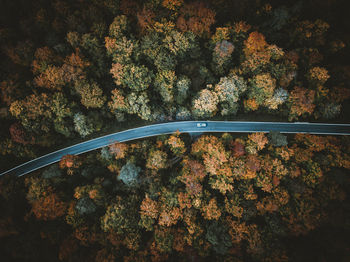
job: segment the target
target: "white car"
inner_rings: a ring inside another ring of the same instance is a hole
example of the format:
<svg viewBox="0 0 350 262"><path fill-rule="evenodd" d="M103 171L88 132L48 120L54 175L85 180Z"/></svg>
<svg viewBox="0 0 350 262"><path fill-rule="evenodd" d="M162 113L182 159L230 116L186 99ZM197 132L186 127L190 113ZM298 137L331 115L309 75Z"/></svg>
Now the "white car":
<svg viewBox="0 0 350 262"><path fill-rule="evenodd" d="M203 127L207 127L207 123L197 123L197 127L199 128Z"/></svg>

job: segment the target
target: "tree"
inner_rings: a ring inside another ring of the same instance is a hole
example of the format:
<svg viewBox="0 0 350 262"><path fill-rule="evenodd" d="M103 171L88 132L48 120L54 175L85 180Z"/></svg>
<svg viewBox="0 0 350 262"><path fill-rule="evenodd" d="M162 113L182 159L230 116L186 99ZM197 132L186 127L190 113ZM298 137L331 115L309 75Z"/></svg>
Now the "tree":
<svg viewBox="0 0 350 262"><path fill-rule="evenodd" d="M247 88L247 86L243 78L239 77L235 75L232 75L228 77L224 77L220 78L220 82L215 86L215 93L216 91L218 97L221 104L221 109L222 107L221 114L224 115L234 114L237 112L238 106L237 102L238 102L240 96Z"/></svg>
<svg viewBox="0 0 350 262"><path fill-rule="evenodd" d="M284 146L288 145L287 136L283 135L279 132L275 131L270 131L268 135L269 139L269 142L273 145L277 147Z"/></svg>
<svg viewBox="0 0 350 262"><path fill-rule="evenodd" d="M237 139L236 140L231 142L231 147L233 151L233 155L236 157L238 157L243 156L246 152L245 153L244 141Z"/></svg>
<svg viewBox="0 0 350 262"><path fill-rule="evenodd" d="M162 2L162 6L170 10L174 11L178 11L180 7L184 4L184 0L163 0Z"/></svg>
<svg viewBox="0 0 350 262"><path fill-rule="evenodd" d="M259 151L263 149L268 142L268 140L265 135L264 133L254 133L249 135L248 136L248 140L246 146L246 151L251 154L255 154Z"/></svg>
<svg viewBox="0 0 350 262"><path fill-rule="evenodd" d="M156 170L165 168L167 164L167 154L164 152L160 150L151 150L149 154L149 157L147 158L146 167L150 169Z"/></svg>
<svg viewBox="0 0 350 262"><path fill-rule="evenodd" d="M57 92L53 95L51 95L44 93L37 95L33 94L28 96L22 100L18 100L12 103L10 107L10 111L12 115L21 120L21 123L26 130L32 131L36 133L46 132L47 133L54 124L56 131L66 133L65 129L69 129L64 122L64 118L68 117L72 115L72 106L68 102L68 101L61 92Z"/></svg>
<svg viewBox="0 0 350 262"><path fill-rule="evenodd" d="M138 220L139 222L138 209L139 205L137 204L138 200L133 196L127 197L127 199L123 199L119 196L117 196L115 201L108 206L105 215L101 219L101 227L103 231L108 232L115 232L119 234L123 234L127 235L128 234L137 232L138 228Z"/></svg>
<svg viewBox="0 0 350 262"><path fill-rule="evenodd" d="M59 163L59 167L62 169L66 168L71 169L75 169L79 168L82 164L82 163L79 156L71 155L66 155L62 157Z"/></svg>
<svg viewBox="0 0 350 262"><path fill-rule="evenodd" d="M191 81L188 77L183 75L183 76L178 77L176 84L176 94L175 99L177 104L183 104L187 98L188 96L188 92L191 85Z"/></svg>
<svg viewBox="0 0 350 262"><path fill-rule="evenodd" d="M163 40L163 46L167 49L176 57L181 60L182 60L186 59L185 55L189 55L189 56L194 58L195 54L191 54L191 52L195 53L196 51L194 50L198 48L195 38L195 37L192 33L188 32L189 33L183 33L179 32L176 30L171 30L170 32L165 34L165 36Z"/></svg>
<svg viewBox="0 0 350 262"><path fill-rule="evenodd" d="M179 136L179 133L175 133L175 134L170 136L166 141L166 144L168 144L172 153L178 156L180 156L186 151L185 144Z"/></svg>
<svg viewBox="0 0 350 262"><path fill-rule="evenodd" d="M119 142L115 143L114 143L109 146L109 152L115 156L115 159L124 159L126 156L128 149L129 148L127 144L123 143L117 143Z"/></svg>
<svg viewBox="0 0 350 262"><path fill-rule="evenodd" d="M146 193L146 195L142 202L140 206L140 214L141 218L139 224L149 231L153 230L153 225L158 217L159 213L159 205L156 201L152 200Z"/></svg>
<svg viewBox="0 0 350 262"><path fill-rule="evenodd" d="M131 89L131 90L138 91L142 91L148 89L152 81L153 77L153 76L152 72L148 70L148 68L142 65L143 66L139 66L132 64L126 64L123 69L123 72L121 80L120 80L122 85Z"/></svg>
<svg viewBox="0 0 350 262"><path fill-rule="evenodd" d="M267 99L265 103L266 106L270 109L276 110L278 107L280 105L286 102L288 98L288 93L285 89L281 88L277 88L279 89L275 89L275 91L272 97Z"/></svg>
<svg viewBox="0 0 350 262"><path fill-rule="evenodd" d="M124 184L128 186L133 186L137 185L138 179L139 174L141 170L141 168L136 166L135 164L130 161L128 161L121 169L117 178L119 180L123 181Z"/></svg>
<svg viewBox="0 0 350 262"><path fill-rule="evenodd" d="M38 219L47 220L52 220L56 219L56 218L64 215L66 210L66 204L62 201L60 199L55 193L50 193L50 194L44 197L39 198L39 199L34 201L32 205L32 211Z"/></svg>
<svg viewBox="0 0 350 262"><path fill-rule="evenodd" d="M31 65L32 67L32 72L35 74L41 73L45 71L49 65L59 61L57 60L59 60L57 56L55 55L54 51L49 48L50 47L44 46L46 47L37 48L34 55L34 59Z"/></svg>
<svg viewBox="0 0 350 262"><path fill-rule="evenodd" d="M225 40L223 40L216 43L213 52L213 66L212 64L213 71L220 75L224 74L227 70L228 66L232 59L232 57L231 56L233 52L235 47L232 43Z"/></svg>
<svg viewBox="0 0 350 262"><path fill-rule="evenodd" d="M223 255L227 253L229 249L232 245L232 243L230 235L228 234L228 230L224 224L214 220L211 223L207 224L206 233L205 237L209 242L212 246L214 250L217 254Z"/></svg>
<svg viewBox="0 0 350 262"><path fill-rule="evenodd" d="M20 98L20 91L19 84L17 80L18 79L8 79L10 80L0 82L0 102L1 102L6 105L9 106L15 101Z"/></svg>
<svg viewBox="0 0 350 262"><path fill-rule="evenodd" d="M154 12L151 9L144 7L142 10L137 13L138 25L140 28L141 33L143 34L147 31L153 28L153 24L156 22L154 20L155 16Z"/></svg>
<svg viewBox="0 0 350 262"><path fill-rule="evenodd" d="M255 100L260 107L260 105L267 106L271 105L271 104L270 100L273 98L274 92L276 85L276 81L269 73L265 73L263 74L259 74L250 80L251 89L249 90L248 97Z"/></svg>
<svg viewBox="0 0 350 262"><path fill-rule="evenodd" d="M306 20L298 22L295 31L291 31L291 39L298 42L300 44L308 44L312 43L318 45L323 45L325 42L325 34L329 28L329 24L324 21L318 19L313 22Z"/></svg>
<svg viewBox="0 0 350 262"><path fill-rule="evenodd" d="M76 82L77 81L81 81L86 79L87 78L86 73L87 75L86 69L90 67L91 63L85 59L85 58L79 48L76 48L74 53L70 54L72 55L67 55L65 59L63 64L60 69L61 69L63 73L63 77L66 84L68 83L71 84Z"/></svg>
<svg viewBox="0 0 350 262"><path fill-rule="evenodd" d="M213 198L209 200L208 204L203 205L202 210L202 215L205 219L210 220L217 220L220 218L221 214L221 212L218 206L217 207L217 202L215 198Z"/></svg>
<svg viewBox="0 0 350 262"><path fill-rule="evenodd" d="M194 160L184 159L182 163L183 163L183 167L181 173L181 177L180 175L177 179L185 184L186 188L186 192L191 196L197 196L201 195L203 187L201 183L204 179L206 176L205 167L199 162Z"/></svg>
<svg viewBox="0 0 350 262"><path fill-rule="evenodd" d="M266 49L268 45L265 39L264 35L256 31L255 31L251 33L250 33L248 38L247 39L244 43L244 52L246 56L249 56L255 53L257 53L265 50L265 47Z"/></svg>
<svg viewBox="0 0 350 262"><path fill-rule="evenodd" d="M26 186L28 186L28 191L26 197L27 200L32 204L36 201L47 196L53 192L53 188L50 185L47 179L33 178L27 178L25 181Z"/></svg>
<svg viewBox="0 0 350 262"><path fill-rule="evenodd" d="M124 15L118 15L120 16L116 16L111 24L110 23L109 30L109 35L115 38L118 38L122 36L127 32L129 31L129 27L127 19L128 18Z"/></svg>
<svg viewBox="0 0 350 262"><path fill-rule="evenodd" d="M152 114L151 109L148 104L149 103L149 99L146 92L137 93L133 92L131 92L127 97L128 109L127 113L132 114L136 114L141 118L145 120L152 120L153 118Z"/></svg>
<svg viewBox="0 0 350 262"><path fill-rule="evenodd" d="M13 102L10 106L10 110L9 110L12 115L18 119L20 119L22 124L25 129L33 131L37 133L50 130L50 125L52 122L53 115L50 109L51 105L51 96L45 93L42 93L38 95L33 94L28 96L22 100L17 100Z"/></svg>
<svg viewBox="0 0 350 262"><path fill-rule="evenodd" d="M112 94L111 101L108 102L108 106L113 114L115 115L118 121L123 121L124 119L124 112L127 111L127 103L125 98L122 93L119 89L116 88L112 90Z"/></svg>
<svg viewBox="0 0 350 262"><path fill-rule="evenodd" d="M245 59L241 65L244 72L258 72L265 66L270 62L271 57L271 53L268 49L268 45L266 41L264 36L260 33L255 31L250 33L248 38L244 42L244 48L243 50L245 55Z"/></svg>
<svg viewBox="0 0 350 262"><path fill-rule="evenodd" d="M177 20L176 25L182 32L190 31L200 36L206 36L210 34L210 27L215 21L215 12L205 7L204 3L200 2L192 2L194 3L185 4L180 10L180 15Z"/></svg>
<svg viewBox="0 0 350 262"><path fill-rule="evenodd" d="M139 46L138 42L132 39L125 36L121 36L121 37L116 39L111 37L105 37L105 47L108 55L112 58L115 63L119 63L125 65L131 62L132 60L133 55L137 56L137 53Z"/></svg>
<svg viewBox="0 0 350 262"><path fill-rule="evenodd" d="M75 209L77 210L78 214L83 215L88 215L94 213L96 210L96 206L93 201L90 198L84 197L80 199L79 199L76 204Z"/></svg>
<svg viewBox="0 0 350 262"><path fill-rule="evenodd" d="M61 90L65 83L64 80L64 71L59 67L51 65L47 67L45 71L44 71L38 76L34 79L34 83L39 87L44 87L44 88Z"/></svg>
<svg viewBox="0 0 350 262"><path fill-rule="evenodd" d="M214 116L217 110L217 105L219 101L217 94L215 92L208 89L202 89L198 94L196 98L193 100L192 107L192 112L195 117L199 118L210 117Z"/></svg>
<svg viewBox="0 0 350 262"><path fill-rule="evenodd" d="M186 107L181 106L177 108L175 117L177 121L178 120L187 120L191 119L192 116L191 113Z"/></svg>
<svg viewBox="0 0 350 262"><path fill-rule="evenodd" d="M154 83L155 87L160 94L162 98L164 103L173 103L174 101L174 87L176 79L175 72L176 71L169 71L161 70L163 71L158 71L157 75L156 75Z"/></svg>
<svg viewBox="0 0 350 262"><path fill-rule="evenodd" d="M314 67L310 69L307 75L308 78L311 84L318 85L323 85L329 78L330 77L327 70L324 68L318 67Z"/></svg>
<svg viewBox="0 0 350 262"><path fill-rule="evenodd" d="M76 113L73 120L74 122L75 131L78 132L81 137L85 137L93 133L94 131L92 124L88 123L86 117L86 116L81 113Z"/></svg>
<svg viewBox="0 0 350 262"><path fill-rule="evenodd" d="M314 110L315 106L314 102L315 92L314 90L310 90L296 86L295 86L289 97L290 104L290 109L289 120L298 119L299 116L303 116L307 114L312 114Z"/></svg>
<svg viewBox="0 0 350 262"><path fill-rule="evenodd" d="M80 94L81 98L81 102L87 109L92 108L101 108L104 104L106 100L106 96L103 95L103 92L96 82L92 82L90 83L86 81L78 81L76 82L75 83L75 87L76 91Z"/></svg>
<svg viewBox="0 0 350 262"><path fill-rule="evenodd" d="M20 123L14 123L16 124L12 124L9 129L11 137L11 138L14 142L19 143L25 145L29 143L34 143L34 137L28 137L28 135L23 128Z"/></svg>
<svg viewBox="0 0 350 262"><path fill-rule="evenodd" d="M323 117L327 119L331 119L334 118L340 114L341 109L341 105L339 104L332 103L328 103L324 106L323 107L321 112Z"/></svg>

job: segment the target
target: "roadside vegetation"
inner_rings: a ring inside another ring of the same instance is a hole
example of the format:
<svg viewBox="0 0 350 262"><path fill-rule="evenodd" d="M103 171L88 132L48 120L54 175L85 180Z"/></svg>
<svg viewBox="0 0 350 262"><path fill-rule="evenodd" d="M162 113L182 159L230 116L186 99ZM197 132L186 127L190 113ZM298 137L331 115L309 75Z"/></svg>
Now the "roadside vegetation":
<svg viewBox="0 0 350 262"><path fill-rule="evenodd" d="M78 156L66 155L59 163L35 172L23 179L6 178L0 181L1 207L2 212L0 227L1 235L5 241L0 242L6 256L23 262L28 258L37 260L86 261L301 261L306 257L322 258L326 261L346 261L349 257L346 251L350 241L345 237L349 232L349 219L350 161L349 153L350 143L349 137L341 137L306 135L283 135L279 133L239 135L202 135L194 140L187 134L175 133L171 135L125 143L117 143L97 151ZM49 248L39 252L32 248L44 242ZM310 243L298 247L298 242L311 237ZM318 252L326 244L327 250Z"/></svg>

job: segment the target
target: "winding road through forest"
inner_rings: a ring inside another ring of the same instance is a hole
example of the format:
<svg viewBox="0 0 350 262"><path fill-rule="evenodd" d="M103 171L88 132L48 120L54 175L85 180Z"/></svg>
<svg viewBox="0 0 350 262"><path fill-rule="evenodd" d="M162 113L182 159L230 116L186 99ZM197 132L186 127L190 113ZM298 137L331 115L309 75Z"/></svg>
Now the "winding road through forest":
<svg viewBox="0 0 350 262"><path fill-rule="evenodd" d="M22 176L29 173L59 161L66 154L77 155L107 146L116 142L124 142L137 139L165 134L170 134L176 132L177 130L181 133L225 132L234 132L243 133L264 132L277 131L281 133L303 133L329 135L350 135L350 124L334 124L314 123L296 122L292 123L284 122L248 122L226 121L184 121L180 122L172 122L150 125L126 130L93 139L71 146L59 150L37 158L6 171L0 174L0 176L7 175ZM203 127L198 127L198 124L203 124Z"/></svg>

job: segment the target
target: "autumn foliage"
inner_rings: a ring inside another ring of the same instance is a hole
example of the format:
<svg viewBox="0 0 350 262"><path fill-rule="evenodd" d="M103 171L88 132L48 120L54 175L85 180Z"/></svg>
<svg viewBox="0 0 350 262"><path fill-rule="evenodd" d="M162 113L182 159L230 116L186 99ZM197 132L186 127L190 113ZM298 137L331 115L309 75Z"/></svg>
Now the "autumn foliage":
<svg viewBox="0 0 350 262"><path fill-rule="evenodd" d="M214 121L247 120L268 121L347 122L350 93L350 68L347 64L349 53L345 1L325 0L286 1L164 0L81 0L77 1L61 0L49 1L34 0L30 1L6 1L0 8L1 23L0 30L1 71L0 92L0 173L27 159L31 159L63 147L68 143L140 126L176 121ZM0 229L2 261L152 261L260 261L264 262L317 260L328 261L349 261L349 193L350 147L348 137L304 134L285 134L274 131L243 133L210 133L212 122L207 122L208 126L191 133L176 132L127 142L108 141L109 146L80 155L65 155L56 163L26 175L25 179L6 176L0 177Z"/></svg>
<svg viewBox="0 0 350 262"><path fill-rule="evenodd" d="M182 31L191 31L196 34L201 36L210 34L210 27L215 21L215 12L206 7L204 3L200 2L193 2L195 3L185 4L180 10L180 15L177 20L177 27Z"/></svg>

